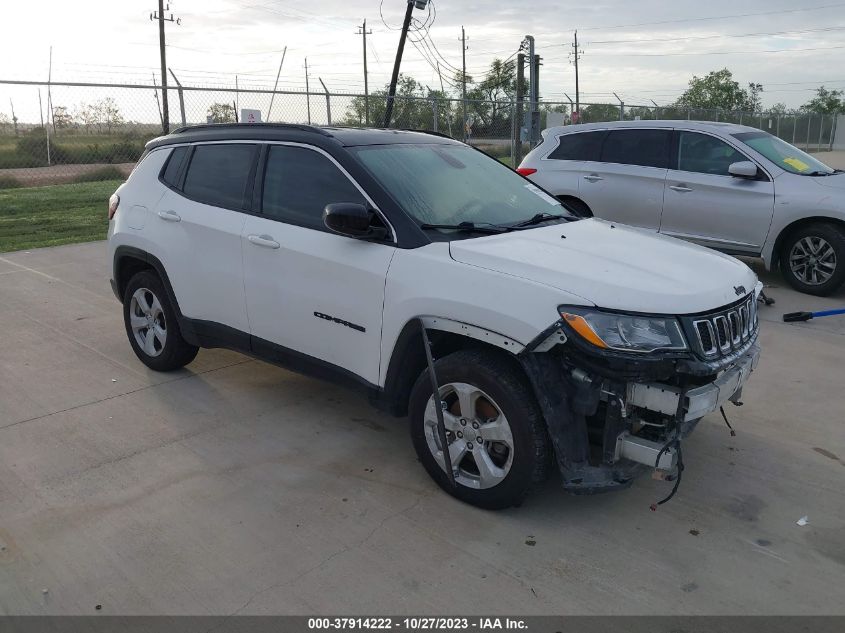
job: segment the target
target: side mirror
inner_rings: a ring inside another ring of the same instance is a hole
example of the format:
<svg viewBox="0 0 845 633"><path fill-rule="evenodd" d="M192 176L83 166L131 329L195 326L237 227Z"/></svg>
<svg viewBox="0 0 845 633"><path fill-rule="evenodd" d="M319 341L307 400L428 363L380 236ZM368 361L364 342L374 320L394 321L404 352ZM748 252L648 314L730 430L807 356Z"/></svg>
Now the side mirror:
<svg viewBox="0 0 845 633"><path fill-rule="evenodd" d="M758 175L758 168L756 164L750 161L742 161L733 163L729 167L729 174L734 177L750 179L756 178Z"/></svg>
<svg viewBox="0 0 845 633"><path fill-rule="evenodd" d="M338 234L358 239L377 240L384 239L387 235L387 228L373 222L377 217L375 213L363 205L356 203L334 203L326 206L323 213L323 221L326 227Z"/></svg>

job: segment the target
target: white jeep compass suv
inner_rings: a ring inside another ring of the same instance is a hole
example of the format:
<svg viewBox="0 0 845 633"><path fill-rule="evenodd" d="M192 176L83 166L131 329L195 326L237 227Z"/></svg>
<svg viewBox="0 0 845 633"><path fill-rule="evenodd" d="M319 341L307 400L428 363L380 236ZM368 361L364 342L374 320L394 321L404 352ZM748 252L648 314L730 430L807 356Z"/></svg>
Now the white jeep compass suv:
<svg viewBox="0 0 845 633"><path fill-rule="evenodd" d="M110 200L109 250L115 294L122 303L128 341L143 364L162 372L189 364L202 346L230 348L298 371L362 388L377 407L409 418L413 442L422 464L439 485L458 498L488 509L518 504L556 465L566 491L585 494L624 488L641 472L655 471L678 484L682 465L681 443L701 417L738 398L758 359L757 278L742 262L704 248L598 219L578 219L542 190L487 155L452 139L428 133L268 124L188 127L150 142L140 164Z"/></svg>

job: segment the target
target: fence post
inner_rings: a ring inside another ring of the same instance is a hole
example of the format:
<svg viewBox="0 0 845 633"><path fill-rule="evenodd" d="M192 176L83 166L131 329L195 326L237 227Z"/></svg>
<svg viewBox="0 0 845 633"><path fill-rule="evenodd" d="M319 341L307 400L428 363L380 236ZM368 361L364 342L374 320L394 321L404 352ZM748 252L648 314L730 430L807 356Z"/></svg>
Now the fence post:
<svg viewBox="0 0 845 633"><path fill-rule="evenodd" d="M797 117L796 113L791 115L793 122L793 126L792 145L795 146L796 138L797 121Z"/></svg>
<svg viewBox="0 0 845 633"><path fill-rule="evenodd" d="M511 103L511 164L514 169L518 166L516 162L517 156L517 145L520 141L520 136L517 123L516 110L516 103L515 101Z"/></svg>
<svg viewBox="0 0 845 633"><path fill-rule="evenodd" d="M438 111L437 102L434 96L430 97L430 102L432 110L432 131L438 132Z"/></svg>
<svg viewBox="0 0 845 633"><path fill-rule="evenodd" d="M829 151L832 151L834 145L840 113L832 113L832 124L831 131L829 139Z"/></svg>
<svg viewBox="0 0 845 633"><path fill-rule="evenodd" d="M812 114L808 114L808 121L807 132L805 142L805 148L808 152L809 151L810 135L811 130Z"/></svg>
<svg viewBox="0 0 845 633"><path fill-rule="evenodd" d="M821 152L821 146L823 130L824 122L824 115L820 114L819 134L817 146L817 152Z"/></svg>
<svg viewBox="0 0 845 633"><path fill-rule="evenodd" d="M318 79L323 87L325 94L327 106L327 117L328 125L331 126L332 124L331 108L330 99L330 94L325 84L319 76Z"/></svg>
<svg viewBox="0 0 845 633"><path fill-rule="evenodd" d="M779 114L777 115L776 126L776 135L779 139L780 137L780 125L781 115Z"/></svg>
<svg viewBox="0 0 845 633"><path fill-rule="evenodd" d="M186 126L186 117L184 101L183 89L181 84L173 72L169 67L168 70L173 78L177 85L177 91L180 104L180 108L181 122L182 126ZM239 118L236 105L235 117L237 121Z"/></svg>
<svg viewBox="0 0 845 633"><path fill-rule="evenodd" d="M690 108L688 108L687 113L687 118L688 122L690 120L690 116L691 112L690 113Z"/></svg>

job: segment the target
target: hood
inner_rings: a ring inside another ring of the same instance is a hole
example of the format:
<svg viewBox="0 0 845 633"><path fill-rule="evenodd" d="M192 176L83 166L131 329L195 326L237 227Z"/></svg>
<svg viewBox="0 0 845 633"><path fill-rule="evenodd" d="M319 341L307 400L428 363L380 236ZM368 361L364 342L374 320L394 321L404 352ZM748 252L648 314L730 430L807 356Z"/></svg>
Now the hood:
<svg viewBox="0 0 845 633"><path fill-rule="evenodd" d="M735 289L741 286L748 292L752 292L757 282L756 275L739 260L702 247L647 231L596 219L590 219L523 231L450 242L450 253L456 261L544 284L578 296L599 307L624 311L663 314L689 314L712 310L736 301L740 296Z"/></svg>
<svg viewBox="0 0 845 633"><path fill-rule="evenodd" d="M845 190L845 172L838 172L828 176L814 177L807 177L817 184L829 188L841 190Z"/></svg>

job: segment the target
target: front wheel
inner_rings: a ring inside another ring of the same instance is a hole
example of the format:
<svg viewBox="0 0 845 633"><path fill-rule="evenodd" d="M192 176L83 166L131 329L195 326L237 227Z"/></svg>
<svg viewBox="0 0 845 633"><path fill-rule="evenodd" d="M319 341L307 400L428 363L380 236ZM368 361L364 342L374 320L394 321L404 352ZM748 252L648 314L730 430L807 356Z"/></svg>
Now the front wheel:
<svg viewBox="0 0 845 633"><path fill-rule="evenodd" d="M814 223L800 229L791 234L784 242L781 254L781 269L789 284L800 292L820 296L828 296L837 290L845 281L845 231L836 225L825 223Z"/></svg>
<svg viewBox="0 0 845 633"><path fill-rule="evenodd" d="M544 422L532 390L525 377L512 362L495 353L484 351L460 351L436 361L435 366L441 390L450 464L455 477L455 488L450 484L445 464L443 447L437 430L436 405L427 371L422 374L412 390L409 407L412 438L417 455L431 477L445 490L462 501L487 509L500 509L520 504L533 488L546 478L549 461L549 443Z"/></svg>

